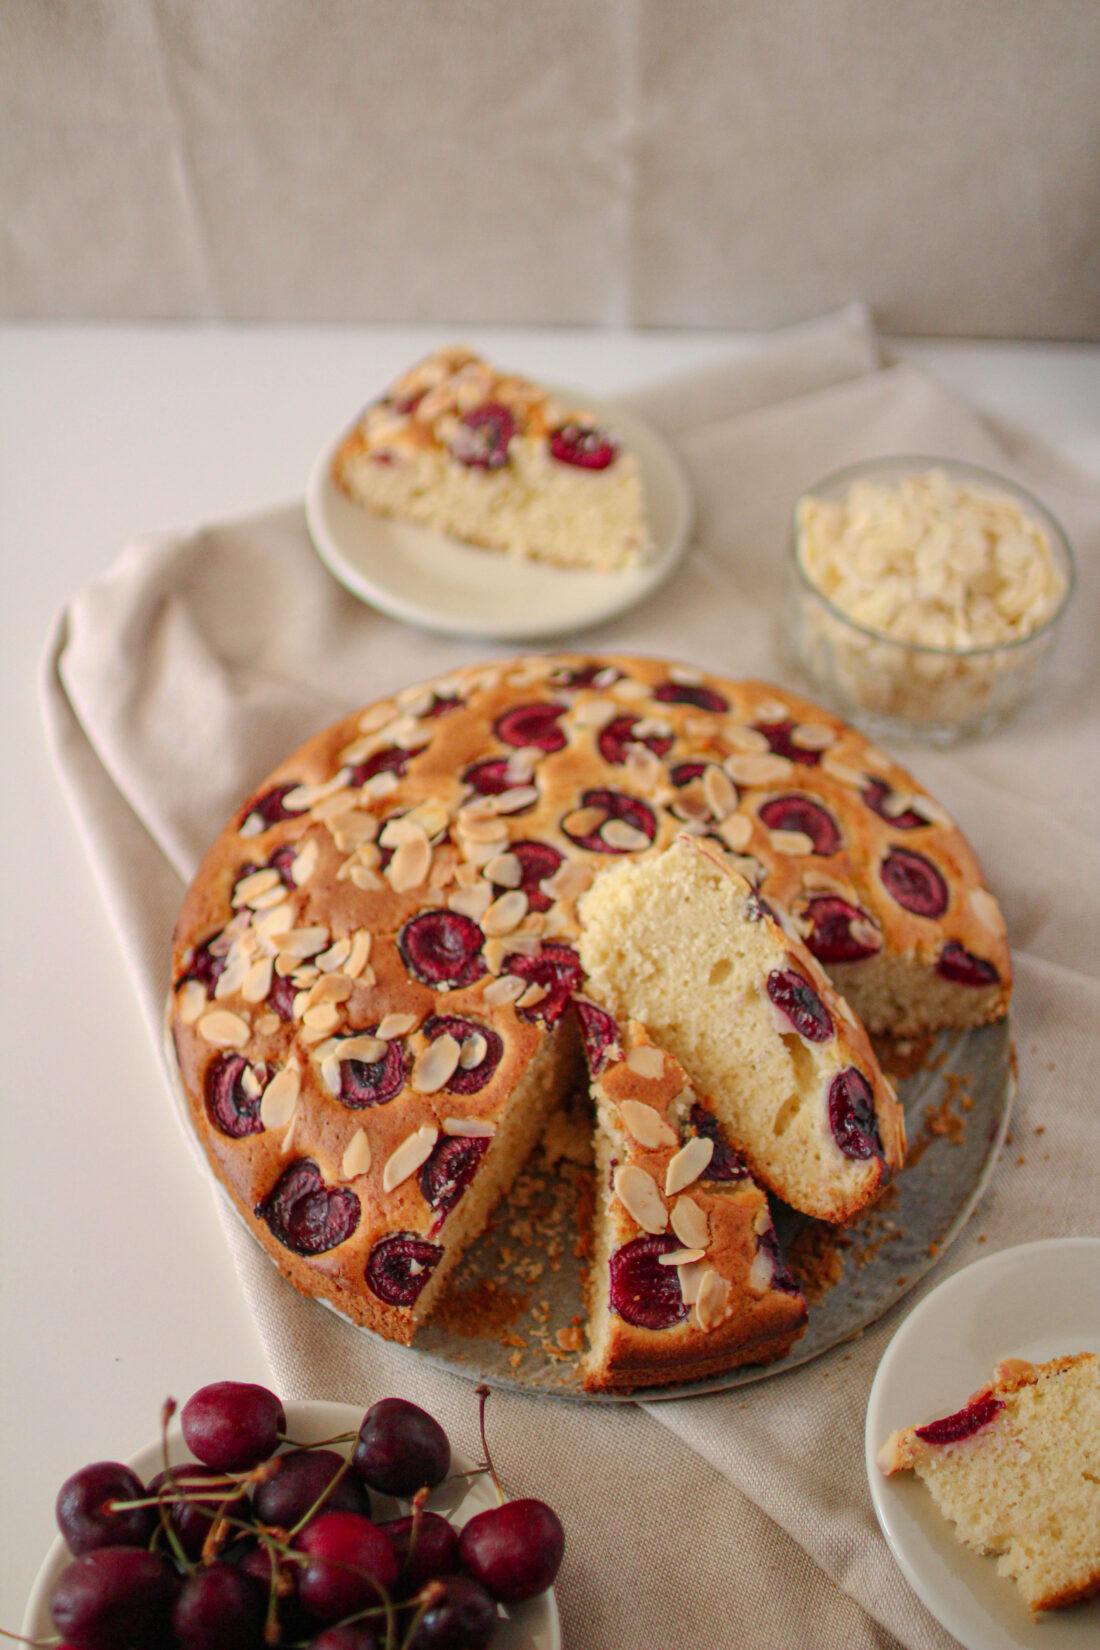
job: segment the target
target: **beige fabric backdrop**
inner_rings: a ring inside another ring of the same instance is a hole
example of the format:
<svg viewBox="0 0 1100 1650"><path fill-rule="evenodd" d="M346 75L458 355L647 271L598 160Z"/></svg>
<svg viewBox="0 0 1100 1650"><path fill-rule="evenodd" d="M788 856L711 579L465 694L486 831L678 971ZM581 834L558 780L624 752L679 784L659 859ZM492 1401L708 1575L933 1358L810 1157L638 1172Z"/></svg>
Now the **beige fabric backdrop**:
<svg viewBox="0 0 1100 1650"><path fill-rule="evenodd" d="M174 317L768 327L862 297L888 332L1062 338L1100 337L1100 9L1093 0L560 0L60 0L4 0L0 16L0 313L20 317Z"/></svg>

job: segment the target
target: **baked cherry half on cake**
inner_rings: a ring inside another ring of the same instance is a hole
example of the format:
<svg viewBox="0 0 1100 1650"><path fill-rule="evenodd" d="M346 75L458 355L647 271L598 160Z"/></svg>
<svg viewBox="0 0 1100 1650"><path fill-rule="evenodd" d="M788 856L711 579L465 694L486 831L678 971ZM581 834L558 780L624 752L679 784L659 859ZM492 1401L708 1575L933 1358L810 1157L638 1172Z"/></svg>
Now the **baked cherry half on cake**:
<svg viewBox="0 0 1100 1650"><path fill-rule="evenodd" d="M650 1337L651 1352L592 1359L589 1376L625 1387L780 1354L800 1327L803 1312L764 1220L770 1191L827 1220L849 1220L902 1163L901 1118L862 1029L912 1031L976 1025L1005 1013L1012 976L1002 920L969 847L945 813L908 774L832 714L769 685L725 680L668 660L567 654L492 661L403 689L328 727L255 783L202 862L177 922L169 1018L189 1118L210 1162L250 1229L296 1287L393 1340L411 1340L588 1059L594 1084L644 1081L625 1061L648 1045L679 1067L694 1098L667 1122L677 1140L622 1150L632 1114L597 1096L595 1135L636 1205L641 1171L651 1176L668 1225L628 1228L618 1193L608 1202L606 1297L615 1335ZM611 955L641 946L649 876L690 888L664 933L691 960L692 993L646 990ZM676 1198L699 1196L744 1236L739 1259L699 1241L700 1261L668 1260ZM465 471L481 480L509 472L518 436L509 437L507 465L473 463L502 450L504 420L468 424ZM767 1132L735 1072L744 1038L765 1050L773 1097ZM559 468L583 481L613 473L593 427L579 423ZM644 1152L684 1153L673 1177L698 1166L692 1185L670 1193ZM751 1015L730 1014L736 982L751 983Z"/></svg>

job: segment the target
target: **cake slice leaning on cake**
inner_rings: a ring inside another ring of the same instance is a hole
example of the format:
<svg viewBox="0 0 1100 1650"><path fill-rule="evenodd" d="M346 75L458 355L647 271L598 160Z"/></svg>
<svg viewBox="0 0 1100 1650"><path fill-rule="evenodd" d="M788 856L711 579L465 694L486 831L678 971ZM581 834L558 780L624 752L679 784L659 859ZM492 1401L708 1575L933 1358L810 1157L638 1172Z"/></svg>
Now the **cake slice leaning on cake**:
<svg viewBox="0 0 1100 1650"><path fill-rule="evenodd" d="M692 1087L681 1066L634 1021L621 1027L600 1007L579 997L574 1003L581 1027L596 1108L597 1198L593 1260L588 1291L590 1348L584 1362L586 1391L619 1391L705 1378L746 1364L771 1362L784 1355L806 1327L807 1305L779 1250L766 1197L724 1137L710 1109Z"/></svg>
<svg viewBox="0 0 1100 1650"><path fill-rule="evenodd" d="M660 856L620 865L598 877L582 900L580 954L592 997L618 1019L637 1018L711 1099L718 1117L757 1180L797 1210L822 1220L844 1224L874 1200L905 1159L904 1117L893 1090L878 1065L866 1034L798 936L786 927L721 852L696 838L682 834Z"/></svg>
<svg viewBox="0 0 1100 1650"><path fill-rule="evenodd" d="M894 1432L879 1451L878 1465L888 1475L911 1468L925 1482L939 1510L954 1524L958 1539L982 1554L998 1555L997 1571L1016 1582L1033 1614L1080 1602L1100 1593L1100 1355L1084 1353L1035 1365L1013 1358L998 1364L992 1379L952 1415Z"/></svg>
<svg viewBox="0 0 1100 1650"><path fill-rule="evenodd" d="M440 348L408 371L368 408L337 450L331 470L335 483L355 501L373 511L513 556L608 572L636 564L650 548L638 459L589 411L574 407L532 381L498 370L461 345Z"/></svg>

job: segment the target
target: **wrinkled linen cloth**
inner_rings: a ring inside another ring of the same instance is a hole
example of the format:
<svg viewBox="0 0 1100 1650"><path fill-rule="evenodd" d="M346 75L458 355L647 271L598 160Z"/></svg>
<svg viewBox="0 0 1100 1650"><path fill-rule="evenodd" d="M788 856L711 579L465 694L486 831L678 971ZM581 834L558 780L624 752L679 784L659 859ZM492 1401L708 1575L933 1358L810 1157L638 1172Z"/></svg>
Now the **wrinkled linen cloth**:
<svg viewBox="0 0 1100 1650"><path fill-rule="evenodd" d="M964 826L1005 909L1017 970L1014 1012L1019 1066L1014 1135L965 1230L920 1286L856 1341L786 1374L726 1394L646 1405L578 1405L502 1391L493 1400L494 1440L518 1485L552 1498L569 1534L558 1590L566 1645L615 1650L775 1650L775 1646L906 1646L940 1650L954 1643L911 1592L876 1525L864 1472L863 1429L870 1383L893 1331L933 1285L975 1258L1032 1238L1096 1233L1100 1127L1091 1078L1100 1064L1097 922L1100 671L1100 487L1019 438L1010 447L974 412L917 371L885 363L866 314L859 308L764 339L753 354L633 394L629 404L670 437L689 472L698 508L693 544L675 578L641 606L575 640L582 649L661 652L731 676L777 677L780 595L791 505L802 489L841 465L876 454L938 452L982 463L1033 488L1064 524L1079 556L1080 585L1041 699L984 741L944 752L914 746L897 752ZM485 656L492 648L410 630L357 602L331 578L311 549L300 503L262 515L134 545L60 617L46 674L46 712L56 758L159 1048L169 969L169 936L184 887L217 829L278 759L339 714L415 680ZM351 1326L292 1290L216 1193L214 1201L281 1395L363 1402L365 1394L404 1393L437 1413L461 1449L476 1451L472 1390L461 1378Z"/></svg>

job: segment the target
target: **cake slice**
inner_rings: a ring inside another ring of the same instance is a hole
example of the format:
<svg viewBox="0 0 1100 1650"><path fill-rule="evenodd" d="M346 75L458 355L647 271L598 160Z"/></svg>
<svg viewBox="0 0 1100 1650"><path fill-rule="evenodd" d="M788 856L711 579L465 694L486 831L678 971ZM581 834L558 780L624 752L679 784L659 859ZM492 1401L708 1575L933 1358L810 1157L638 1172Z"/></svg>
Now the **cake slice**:
<svg viewBox="0 0 1100 1650"><path fill-rule="evenodd" d="M742 1160L729 1146L704 1098L697 1095L679 1064L636 1021L620 1026L599 1006L577 998L597 1117L597 1203L594 1253L589 1285L589 1350L584 1363L586 1391L621 1391L702 1378L747 1364L770 1362L784 1355L806 1327L806 1303L779 1250L767 1201Z"/></svg>
<svg viewBox="0 0 1100 1650"><path fill-rule="evenodd" d="M798 936L787 928L717 848L684 834L651 859L624 862L599 876L581 902L580 954L591 994L617 1018L638 1018L708 1096L755 1179L795 1208L818 1219L844 1223L868 1205L905 1160L905 1133L902 1111L864 1032Z"/></svg>
<svg viewBox="0 0 1100 1650"><path fill-rule="evenodd" d="M1033 1613L1060 1608L1100 1593L1100 1355L1084 1353L1035 1366L1012 1358L998 1365L991 1379L956 1414L894 1432L879 1452L878 1464L886 1474L912 1469L926 1483L939 1510L954 1524L957 1538L980 1553L998 1556L998 1573L1015 1581Z"/></svg>
<svg viewBox="0 0 1100 1650"><path fill-rule="evenodd" d="M353 499L371 510L517 557L540 559L572 567L611 571L637 563L650 547L638 461L590 412L573 407L533 382L498 370L463 346L439 349L409 370L367 409L336 452L332 471L335 482Z"/></svg>

